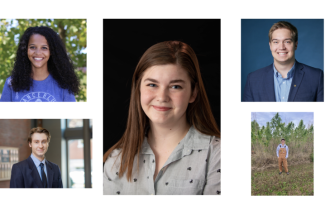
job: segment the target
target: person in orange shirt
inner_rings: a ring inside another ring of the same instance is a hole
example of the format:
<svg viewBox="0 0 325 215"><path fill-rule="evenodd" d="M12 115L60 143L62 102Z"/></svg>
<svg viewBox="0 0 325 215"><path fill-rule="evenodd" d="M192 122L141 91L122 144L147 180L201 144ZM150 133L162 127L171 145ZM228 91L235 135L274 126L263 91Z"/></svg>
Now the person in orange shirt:
<svg viewBox="0 0 325 215"><path fill-rule="evenodd" d="M282 162L283 164L283 165L288 176L289 174L287 162L288 155L289 151L289 147L285 144L285 139L281 139L281 144L279 144L276 151L278 159L279 169L279 174L282 174Z"/></svg>

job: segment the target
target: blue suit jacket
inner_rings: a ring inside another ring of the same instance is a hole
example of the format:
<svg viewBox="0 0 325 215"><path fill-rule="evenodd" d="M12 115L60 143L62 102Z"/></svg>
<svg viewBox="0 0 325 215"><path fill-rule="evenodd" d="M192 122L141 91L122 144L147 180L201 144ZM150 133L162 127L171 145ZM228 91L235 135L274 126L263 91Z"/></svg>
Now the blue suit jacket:
<svg viewBox="0 0 325 215"><path fill-rule="evenodd" d="M324 101L324 74L322 70L311 67L296 61L294 75L291 86L288 98L288 102L293 101L297 102L301 102ZM268 66L251 73L248 75L246 84L244 92L243 101L275 102L274 76L273 64Z"/></svg>
<svg viewBox="0 0 325 215"><path fill-rule="evenodd" d="M11 174L10 187L11 188L43 188L41 179L37 169L31 157L28 157L27 159L18 163L13 165ZM47 173L48 183L48 188L63 188L60 170L58 166L58 165L55 164L46 160Z"/></svg>

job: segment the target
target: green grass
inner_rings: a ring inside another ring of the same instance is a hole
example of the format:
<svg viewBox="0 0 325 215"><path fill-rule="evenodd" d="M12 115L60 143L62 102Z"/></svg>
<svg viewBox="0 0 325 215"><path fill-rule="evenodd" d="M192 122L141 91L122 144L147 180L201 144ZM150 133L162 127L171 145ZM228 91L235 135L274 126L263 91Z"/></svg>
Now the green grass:
<svg viewBox="0 0 325 215"><path fill-rule="evenodd" d="M262 171L255 171L251 173L251 181L252 185L251 189L251 193L253 196L258 195L291 195L289 196L296 195L303 196L301 195L314 196L314 187L313 182L314 178L313 169L313 163L307 163L288 167L290 175L287 175L284 171L283 167L283 173L279 176L279 170L274 168Z"/></svg>

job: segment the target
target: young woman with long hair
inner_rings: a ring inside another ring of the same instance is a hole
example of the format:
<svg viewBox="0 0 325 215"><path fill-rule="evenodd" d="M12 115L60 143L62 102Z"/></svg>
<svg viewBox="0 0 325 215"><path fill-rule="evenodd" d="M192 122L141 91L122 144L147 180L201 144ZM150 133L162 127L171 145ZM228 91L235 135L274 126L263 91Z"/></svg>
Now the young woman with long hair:
<svg viewBox="0 0 325 215"><path fill-rule="evenodd" d="M132 81L131 96L126 131L120 140L104 154L104 194L114 194L118 195L129 194L221 194L220 185L220 157L220 133L212 113L201 76L197 58L192 48L183 42L175 41L166 41L152 46L142 56L135 70Z"/></svg>
<svg viewBox="0 0 325 215"><path fill-rule="evenodd" d="M29 27L24 33L20 39L19 45L17 51L15 63L10 77L6 80L0 101L7 102L58 102L67 101L74 102L76 101L74 95L78 93L80 84L74 70L72 62L68 55L63 42L57 33L48 27L42 26L40 27Z"/></svg>

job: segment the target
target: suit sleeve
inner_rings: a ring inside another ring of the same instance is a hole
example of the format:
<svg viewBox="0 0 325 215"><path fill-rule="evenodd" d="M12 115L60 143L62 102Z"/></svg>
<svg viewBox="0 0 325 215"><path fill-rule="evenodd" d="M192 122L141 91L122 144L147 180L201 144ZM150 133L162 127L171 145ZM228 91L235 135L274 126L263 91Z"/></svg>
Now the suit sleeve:
<svg viewBox="0 0 325 215"><path fill-rule="evenodd" d="M58 188L63 188L62 180L61 175L60 169L57 165L58 169L59 179L59 183Z"/></svg>
<svg viewBox="0 0 325 215"><path fill-rule="evenodd" d="M324 102L324 73L322 70L321 73L318 86L317 97L316 101L319 102Z"/></svg>
<svg viewBox="0 0 325 215"><path fill-rule="evenodd" d="M221 145L220 140L221 139L213 137L211 142L210 145L210 152L207 165L207 169L206 182L203 192L203 195L221 195Z"/></svg>
<svg viewBox="0 0 325 215"><path fill-rule="evenodd" d="M252 96L250 84L250 78L251 72L249 75L248 73L246 84L244 90L243 101L247 102L254 101Z"/></svg>
<svg viewBox="0 0 325 215"><path fill-rule="evenodd" d="M11 188L25 188L24 183L24 179L20 168L15 164L14 164L12 168L11 174L10 187Z"/></svg>

